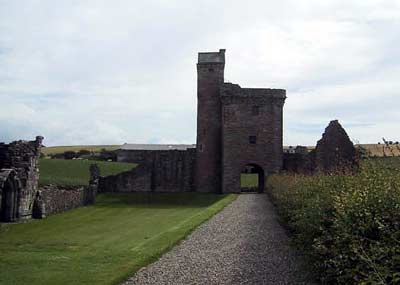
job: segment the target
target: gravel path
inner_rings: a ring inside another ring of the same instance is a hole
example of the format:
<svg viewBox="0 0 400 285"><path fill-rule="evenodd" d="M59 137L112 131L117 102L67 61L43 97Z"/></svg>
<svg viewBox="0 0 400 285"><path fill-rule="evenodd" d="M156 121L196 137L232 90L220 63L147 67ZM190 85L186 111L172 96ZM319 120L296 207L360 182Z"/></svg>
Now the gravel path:
<svg viewBox="0 0 400 285"><path fill-rule="evenodd" d="M284 230L279 224L272 205L266 194L242 194L231 204L207 222L202 225L183 241L169 252L164 255L156 262L140 270L124 284L259 284L312 284L307 282L308 274L300 268L300 258L289 245L288 238Z"/></svg>

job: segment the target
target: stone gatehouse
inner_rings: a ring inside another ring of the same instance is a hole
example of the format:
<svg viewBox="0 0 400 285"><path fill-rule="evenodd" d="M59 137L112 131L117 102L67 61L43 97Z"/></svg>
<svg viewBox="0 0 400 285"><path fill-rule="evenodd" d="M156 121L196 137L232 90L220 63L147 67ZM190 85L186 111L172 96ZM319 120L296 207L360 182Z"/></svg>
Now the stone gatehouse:
<svg viewBox="0 0 400 285"><path fill-rule="evenodd" d="M263 191L265 176L278 171L282 168L283 144L282 140L283 126L283 107L286 96L286 90L279 89L242 88L238 85L224 82L225 50L222 49L218 52L199 53L197 67L197 93L198 101L197 124L197 140L195 148L179 149L178 145L176 149L166 150L164 148L148 150L141 148L120 151L117 157L119 161L142 163L142 167L136 171L132 170L130 175L118 176L109 179L105 185L113 185L113 191L125 191L129 188L145 191L189 191L223 193L234 192L241 192L240 177L242 172L259 173L259 191ZM143 164L147 166L147 173L154 173L147 176ZM140 179L127 179L134 176L140 177Z"/></svg>
<svg viewBox="0 0 400 285"><path fill-rule="evenodd" d="M283 107L286 96L286 90L279 89L241 88L238 84L224 83L225 51L222 49L218 52L199 53L197 66L198 78L197 150L196 190L202 192L240 192L240 176L242 172L253 172L259 174L259 190L263 190L263 183L266 175L280 170L282 166L283 143L282 139L283 125Z"/></svg>

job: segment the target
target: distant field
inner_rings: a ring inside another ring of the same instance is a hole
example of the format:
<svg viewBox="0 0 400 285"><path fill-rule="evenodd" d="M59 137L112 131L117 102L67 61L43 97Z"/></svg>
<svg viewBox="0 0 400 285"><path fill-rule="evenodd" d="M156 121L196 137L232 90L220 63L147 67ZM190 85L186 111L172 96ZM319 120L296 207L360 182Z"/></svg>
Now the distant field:
<svg viewBox="0 0 400 285"><path fill-rule="evenodd" d="M81 145L79 146L62 146L46 147L42 148L42 153L46 155L53 154L63 153L66 151L74 151L76 152L80 150L86 150L94 152L99 152L103 149L110 150L110 151L119 149L122 146L118 145Z"/></svg>
<svg viewBox="0 0 400 285"><path fill-rule="evenodd" d="M52 184L66 186L72 186L87 185L89 180L89 168L92 163L96 163L100 169L101 175L105 176L115 174L129 170L136 166L136 164L130 163L106 162L101 161L79 160L48 159L40 159L39 164L40 174L39 185L45 185Z"/></svg>
<svg viewBox="0 0 400 285"><path fill-rule="evenodd" d="M359 146L365 149L366 149L370 156L379 157L385 157L400 156L400 145L392 144L393 145L377 144L356 144L355 147ZM315 147L315 146L307 146L309 152L310 151L316 148ZM285 150L289 149L289 146L284 146L283 149Z"/></svg>
<svg viewBox="0 0 400 285"><path fill-rule="evenodd" d="M364 148L369 152L371 156L383 157L400 156L400 145L393 145L377 144L361 144L360 146Z"/></svg>
<svg viewBox="0 0 400 285"><path fill-rule="evenodd" d="M258 187L258 174L254 174L250 173L251 174L243 174L245 173L241 174L241 187Z"/></svg>
<svg viewBox="0 0 400 285"><path fill-rule="evenodd" d="M142 267L154 261L162 254L187 235L195 228L234 200L238 196L195 193L146 193L112 194L100 194L95 205L75 209L65 213L51 216L43 220L33 220L27 223L11 224L0 224L0 284L32 284L118 284Z"/></svg>

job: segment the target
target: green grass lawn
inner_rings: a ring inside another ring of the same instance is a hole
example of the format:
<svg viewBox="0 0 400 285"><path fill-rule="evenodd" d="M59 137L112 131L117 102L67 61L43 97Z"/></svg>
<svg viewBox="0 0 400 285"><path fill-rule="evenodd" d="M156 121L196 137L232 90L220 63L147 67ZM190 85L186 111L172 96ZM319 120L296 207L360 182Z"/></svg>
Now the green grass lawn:
<svg viewBox="0 0 400 285"><path fill-rule="evenodd" d="M258 174L256 173L242 173L241 176L241 187L258 187Z"/></svg>
<svg viewBox="0 0 400 285"><path fill-rule="evenodd" d="M145 265L155 260L163 253L187 235L197 226L209 218L235 199L236 195L223 195L192 193L133 193L129 194L100 194L95 205L76 209L62 214L51 216L43 220L35 220L19 224L0 224L0 284L117 284Z"/></svg>
<svg viewBox="0 0 400 285"><path fill-rule="evenodd" d="M53 184L65 186L72 186L87 185L89 181L89 168L92 163L96 163L99 167L102 176L105 176L115 174L129 170L136 166L136 164L128 163L106 162L100 161L78 160L49 159L48 159L40 159L39 164L40 173L39 184L44 185Z"/></svg>

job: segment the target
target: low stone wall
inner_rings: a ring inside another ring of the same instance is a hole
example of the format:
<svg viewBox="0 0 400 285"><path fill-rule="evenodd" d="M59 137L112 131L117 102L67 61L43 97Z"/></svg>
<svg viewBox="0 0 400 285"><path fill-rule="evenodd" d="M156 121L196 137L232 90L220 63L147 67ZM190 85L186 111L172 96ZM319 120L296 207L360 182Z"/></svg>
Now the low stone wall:
<svg viewBox="0 0 400 285"><path fill-rule="evenodd" d="M49 215L63 212L86 205L94 202L95 193L93 192L94 190L90 187L80 187L68 189L60 187L53 185L45 186L39 188L40 192L41 198L43 202L45 215Z"/></svg>

